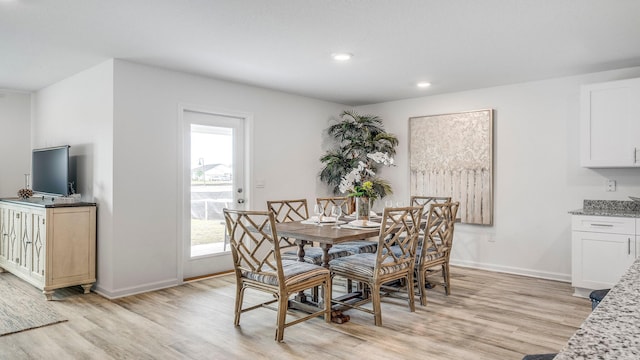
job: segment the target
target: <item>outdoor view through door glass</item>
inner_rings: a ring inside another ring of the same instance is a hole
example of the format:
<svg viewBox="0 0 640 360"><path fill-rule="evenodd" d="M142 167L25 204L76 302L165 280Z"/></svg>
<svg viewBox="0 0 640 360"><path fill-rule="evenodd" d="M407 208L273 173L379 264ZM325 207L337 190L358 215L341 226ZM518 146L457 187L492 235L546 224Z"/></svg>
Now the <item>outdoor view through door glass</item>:
<svg viewBox="0 0 640 360"><path fill-rule="evenodd" d="M233 128L219 127L191 124L191 257L206 255L220 252L229 251L225 238L225 229L223 213L223 209L230 206L233 202L232 190L233 170Z"/></svg>

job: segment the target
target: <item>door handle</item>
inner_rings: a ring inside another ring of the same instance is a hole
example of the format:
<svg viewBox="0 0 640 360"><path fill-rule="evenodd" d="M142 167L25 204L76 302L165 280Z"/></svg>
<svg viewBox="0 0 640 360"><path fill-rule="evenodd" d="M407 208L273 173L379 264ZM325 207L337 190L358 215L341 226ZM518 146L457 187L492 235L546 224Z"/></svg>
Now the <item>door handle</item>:
<svg viewBox="0 0 640 360"><path fill-rule="evenodd" d="M238 199L237 202L239 204L244 204L245 200L243 199Z"/></svg>

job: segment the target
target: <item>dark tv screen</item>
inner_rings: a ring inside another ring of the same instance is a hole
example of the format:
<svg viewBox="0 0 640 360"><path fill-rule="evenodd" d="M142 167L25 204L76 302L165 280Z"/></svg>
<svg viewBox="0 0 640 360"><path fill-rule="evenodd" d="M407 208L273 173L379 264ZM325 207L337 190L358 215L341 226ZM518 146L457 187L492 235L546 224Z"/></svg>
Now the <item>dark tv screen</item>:
<svg viewBox="0 0 640 360"><path fill-rule="evenodd" d="M32 190L36 193L51 195L69 196L69 146L61 146L52 148L38 149L33 150L32 155Z"/></svg>

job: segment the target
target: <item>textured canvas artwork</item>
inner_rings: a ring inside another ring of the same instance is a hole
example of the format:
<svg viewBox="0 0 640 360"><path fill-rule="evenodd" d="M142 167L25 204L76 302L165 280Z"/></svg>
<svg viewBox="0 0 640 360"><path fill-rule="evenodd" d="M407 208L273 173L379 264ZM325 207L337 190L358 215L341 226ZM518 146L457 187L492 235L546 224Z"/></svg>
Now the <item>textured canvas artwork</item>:
<svg viewBox="0 0 640 360"><path fill-rule="evenodd" d="M463 223L492 225L493 145L493 109L466 112L416 117L409 118L410 142L410 177L411 195L434 196L451 196L453 201L460 201L460 207L458 215Z"/></svg>

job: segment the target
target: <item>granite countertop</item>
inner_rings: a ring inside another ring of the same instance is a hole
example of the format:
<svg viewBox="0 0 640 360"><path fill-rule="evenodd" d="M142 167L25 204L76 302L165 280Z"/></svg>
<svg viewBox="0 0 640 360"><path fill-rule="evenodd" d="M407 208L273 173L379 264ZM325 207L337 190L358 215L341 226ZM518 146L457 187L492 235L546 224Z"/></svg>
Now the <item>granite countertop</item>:
<svg viewBox="0 0 640 360"><path fill-rule="evenodd" d="M571 338L560 353L553 359L557 360L594 359L640 359L640 257L632 265L584 322Z"/></svg>
<svg viewBox="0 0 640 360"><path fill-rule="evenodd" d="M604 200L583 200L583 208L577 210L569 211L570 214L575 215L602 216L629 217L640 218L640 202L632 201Z"/></svg>

